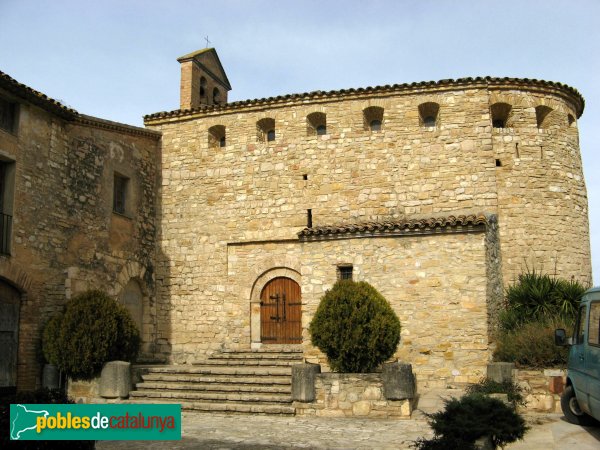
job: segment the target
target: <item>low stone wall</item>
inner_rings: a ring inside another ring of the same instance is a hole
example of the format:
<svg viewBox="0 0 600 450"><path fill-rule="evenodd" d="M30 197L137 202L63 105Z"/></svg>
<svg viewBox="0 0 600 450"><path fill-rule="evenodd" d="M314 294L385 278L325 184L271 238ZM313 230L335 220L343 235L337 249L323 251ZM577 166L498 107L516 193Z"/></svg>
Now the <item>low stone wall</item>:
<svg viewBox="0 0 600 450"><path fill-rule="evenodd" d="M292 404L296 409L296 415L302 416L341 417L397 418L410 418L413 400L409 399L401 400L387 400L384 395L382 376L378 373L360 374L320 373L315 375L315 401L307 403L296 401Z"/></svg>
<svg viewBox="0 0 600 450"><path fill-rule="evenodd" d="M513 369L513 380L524 389L524 394L526 405L522 408L529 412L561 412L560 396L563 392L566 380L566 371L558 369L529 370L518 369Z"/></svg>
<svg viewBox="0 0 600 450"><path fill-rule="evenodd" d="M520 407L521 410L529 412L561 412L560 397L564 389L566 381L566 371L559 369L539 369L535 370L525 369L516 369L513 363L499 362L489 363L487 370L487 377L498 382L509 381L513 381L523 388L523 393L525 401L525 405Z"/></svg>
<svg viewBox="0 0 600 450"><path fill-rule="evenodd" d="M79 380L75 381L69 378L67 382L67 395L76 403L98 403L100 399L99 391L100 393L100 378L98 377L88 381Z"/></svg>

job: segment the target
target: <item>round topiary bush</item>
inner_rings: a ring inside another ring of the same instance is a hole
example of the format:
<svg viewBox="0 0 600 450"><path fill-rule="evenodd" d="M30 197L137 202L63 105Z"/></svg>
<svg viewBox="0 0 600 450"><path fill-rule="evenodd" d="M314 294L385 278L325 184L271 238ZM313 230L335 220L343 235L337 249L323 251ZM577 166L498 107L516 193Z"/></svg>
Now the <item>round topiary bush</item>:
<svg viewBox="0 0 600 450"><path fill-rule="evenodd" d="M42 345L44 354L49 362L56 365L69 376L75 379L89 379L99 374L104 364L109 361L116 360L133 361L138 354L140 343L139 332L127 309L105 293L97 290L91 290L74 297L66 304L64 312L51 319L44 329Z"/></svg>
<svg viewBox="0 0 600 450"><path fill-rule="evenodd" d="M372 286L365 282L354 282L350 280L340 280L323 297L309 328L313 344L325 353L332 370L339 372L360 373L371 372L393 355L400 340L400 321L385 298Z"/></svg>

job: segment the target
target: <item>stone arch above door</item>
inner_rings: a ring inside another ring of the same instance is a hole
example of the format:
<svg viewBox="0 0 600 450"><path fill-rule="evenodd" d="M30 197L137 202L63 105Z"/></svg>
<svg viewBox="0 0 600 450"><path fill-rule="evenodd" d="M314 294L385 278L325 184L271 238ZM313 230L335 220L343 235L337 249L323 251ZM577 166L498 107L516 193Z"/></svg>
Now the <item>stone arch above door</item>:
<svg viewBox="0 0 600 450"><path fill-rule="evenodd" d="M261 317L260 304L261 300L260 296L265 286L272 280L276 278L289 278L291 279L301 286L301 276L299 272L288 267L276 267L263 272L256 280L252 288L250 300L250 314L251 318L250 322L251 326L251 344L254 346L261 343Z"/></svg>
<svg viewBox="0 0 600 450"><path fill-rule="evenodd" d="M154 344L156 336L156 308L149 288L144 280L146 269L142 264L134 261L130 261L123 268L117 277L116 282L108 292L128 309L132 314L134 321L139 328L141 340L141 358L151 357L154 351ZM141 296L141 305L134 306L135 297ZM127 302L131 303L128 308Z"/></svg>

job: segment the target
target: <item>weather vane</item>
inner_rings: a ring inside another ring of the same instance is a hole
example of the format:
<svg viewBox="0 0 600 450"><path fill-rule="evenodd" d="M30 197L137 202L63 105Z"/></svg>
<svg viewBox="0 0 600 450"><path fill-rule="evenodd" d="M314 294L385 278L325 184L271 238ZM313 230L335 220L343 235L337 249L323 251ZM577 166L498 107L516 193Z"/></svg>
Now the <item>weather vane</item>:
<svg viewBox="0 0 600 450"><path fill-rule="evenodd" d="M208 48L210 43L212 42L210 41L209 40L207 35L204 39L206 40L206 48Z"/></svg>

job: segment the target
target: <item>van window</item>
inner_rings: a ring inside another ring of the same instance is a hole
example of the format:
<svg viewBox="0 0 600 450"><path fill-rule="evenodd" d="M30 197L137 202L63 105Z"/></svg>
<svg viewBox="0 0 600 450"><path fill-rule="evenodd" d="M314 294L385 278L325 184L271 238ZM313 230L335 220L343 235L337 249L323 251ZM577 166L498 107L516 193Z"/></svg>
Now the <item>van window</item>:
<svg viewBox="0 0 600 450"><path fill-rule="evenodd" d="M585 320L586 306L580 306L579 312L575 329L574 338L574 343L575 345L584 343L584 330Z"/></svg>
<svg viewBox="0 0 600 450"><path fill-rule="evenodd" d="M588 343L592 345L600 345L600 302L593 302L590 306L589 332Z"/></svg>

